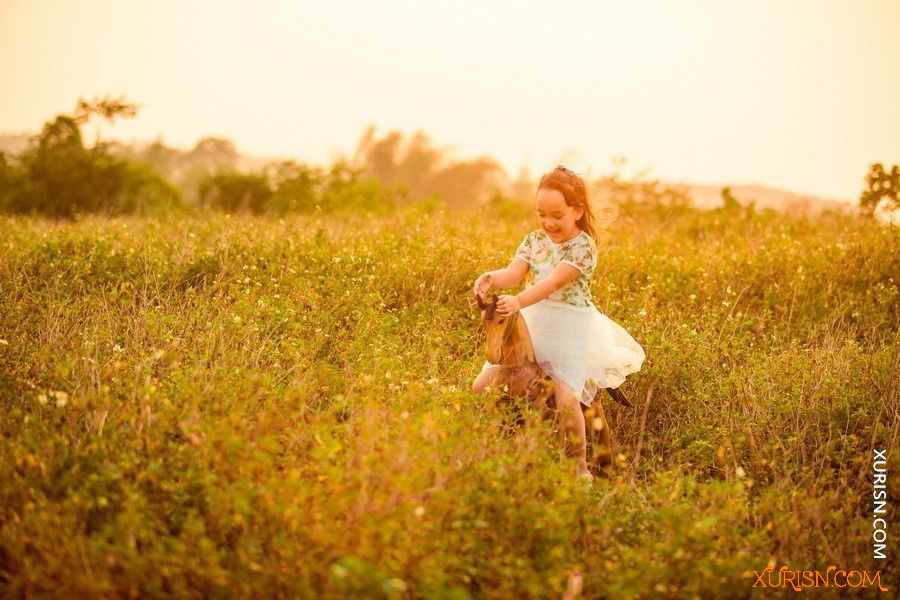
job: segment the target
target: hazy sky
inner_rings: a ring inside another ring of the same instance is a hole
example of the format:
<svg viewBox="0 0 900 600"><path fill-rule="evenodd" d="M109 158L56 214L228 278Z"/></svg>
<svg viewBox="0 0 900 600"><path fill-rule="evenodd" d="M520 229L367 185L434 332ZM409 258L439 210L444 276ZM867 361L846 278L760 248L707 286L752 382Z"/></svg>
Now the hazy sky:
<svg viewBox="0 0 900 600"><path fill-rule="evenodd" d="M203 135L229 136L243 152L325 163L338 153L351 154L367 124L375 124L378 137L395 128L407 135L418 129L459 159L491 154L513 175L526 165L536 174L564 159L572 169L598 175L610 170L613 155L627 157L626 174L649 167L651 176L700 183L760 183L828 197L856 199L869 162L900 163L900 0L891 0L576 2L430 2L252 1L0 0L0 133L35 131L54 114L73 111L78 96L123 95L142 106L136 120L105 127L102 134L124 140L149 140L160 134L167 144L188 148Z"/></svg>

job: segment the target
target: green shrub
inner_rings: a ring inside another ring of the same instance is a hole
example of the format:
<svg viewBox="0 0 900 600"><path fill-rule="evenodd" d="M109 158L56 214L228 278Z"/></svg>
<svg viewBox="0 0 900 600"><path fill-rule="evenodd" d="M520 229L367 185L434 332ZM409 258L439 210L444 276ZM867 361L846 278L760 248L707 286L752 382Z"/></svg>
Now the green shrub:
<svg viewBox="0 0 900 600"><path fill-rule="evenodd" d="M124 214L150 215L178 209L180 205L180 194L173 186L154 173L145 165L129 162L109 154L105 144L86 149L83 144L79 124L73 117L61 115L46 124L34 143L17 157L18 167L12 167L5 157L0 161L0 207L6 212L25 214L37 214L70 219L80 215L98 213L110 216Z"/></svg>
<svg viewBox="0 0 900 600"><path fill-rule="evenodd" d="M242 212L256 214L260 214L266 211L268 203L272 196L272 192L263 174L219 173L203 178L199 184L199 198L202 206L223 210L227 212Z"/></svg>

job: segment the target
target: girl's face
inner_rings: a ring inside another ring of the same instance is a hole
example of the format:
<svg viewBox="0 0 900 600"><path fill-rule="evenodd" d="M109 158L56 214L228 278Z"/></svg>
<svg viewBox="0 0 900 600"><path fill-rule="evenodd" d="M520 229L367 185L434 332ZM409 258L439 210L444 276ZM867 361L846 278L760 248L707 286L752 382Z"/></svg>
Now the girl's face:
<svg viewBox="0 0 900 600"><path fill-rule="evenodd" d="M558 190L546 188L540 188L537 193L536 200L537 215L540 225L554 243L560 243L574 237L578 232L576 221L583 215L583 209L577 209L566 204L563 194Z"/></svg>

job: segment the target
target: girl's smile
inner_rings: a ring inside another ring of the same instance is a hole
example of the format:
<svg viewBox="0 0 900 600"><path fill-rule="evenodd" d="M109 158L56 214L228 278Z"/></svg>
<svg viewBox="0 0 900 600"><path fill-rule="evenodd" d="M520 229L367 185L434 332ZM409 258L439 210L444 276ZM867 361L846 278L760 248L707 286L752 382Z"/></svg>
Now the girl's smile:
<svg viewBox="0 0 900 600"><path fill-rule="evenodd" d="M556 189L540 188L537 193L536 202L539 222L542 228L554 243L562 243L575 237L580 231L575 222L582 216L583 209L577 209L566 204L563 194Z"/></svg>

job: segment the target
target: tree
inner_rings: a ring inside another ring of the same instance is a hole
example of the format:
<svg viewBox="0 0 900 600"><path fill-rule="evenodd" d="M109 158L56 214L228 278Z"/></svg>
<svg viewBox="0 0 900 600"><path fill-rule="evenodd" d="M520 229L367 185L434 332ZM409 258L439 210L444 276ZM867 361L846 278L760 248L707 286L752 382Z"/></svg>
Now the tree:
<svg viewBox="0 0 900 600"><path fill-rule="evenodd" d="M125 102L124 96L114 99L107 96L101 98L96 98L92 101L87 101L80 97L76 106L75 117L80 123L86 123L92 115L99 115L111 122L117 117L131 118L136 116L139 106L137 104Z"/></svg>
<svg viewBox="0 0 900 600"><path fill-rule="evenodd" d="M183 170L179 178L179 182L188 195L190 199L202 204L203 200L200 198L203 194L199 187L202 182L215 175L235 173L239 155L233 142L226 138L209 136L199 139L194 148L182 158Z"/></svg>
<svg viewBox="0 0 900 600"><path fill-rule="evenodd" d="M731 191L731 187L725 187L721 189L721 194L723 202L722 209L726 211L734 211L739 210L741 206L739 201L734 196Z"/></svg>
<svg viewBox="0 0 900 600"><path fill-rule="evenodd" d="M21 168L14 160L10 160L4 152L0 151L0 212L10 211L13 206L15 201L21 194L25 178L25 173Z"/></svg>
<svg viewBox="0 0 900 600"><path fill-rule="evenodd" d="M859 202L860 206L867 214L872 215L876 206L883 198L887 198L889 202L888 210L900 209L900 201L897 196L900 192L900 169L896 164L891 168L890 172L886 172L881 163L873 163L865 179L866 187L860 194Z"/></svg>
<svg viewBox="0 0 900 600"><path fill-rule="evenodd" d="M249 212L255 214L260 214L266 212L268 203L273 194L264 174L218 173L213 175L208 175L199 182L199 199L204 206L223 210L229 212Z"/></svg>
<svg viewBox="0 0 900 600"><path fill-rule="evenodd" d="M206 137L199 140L189 154L188 158L194 166L209 172L218 171L227 171L234 168L239 156L234 143L229 139L217 137Z"/></svg>
<svg viewBox="0 0 900 600"><path fill-rule="evenodd" d="M93 102L79 101L74 115L61 114L44 124L40 134L31 139L29 146L16 157L15 165L4 158L0 167L0 209L16 213L36 213L56 217L72 218L81 213L119 214L156 212L176 207L180 204L180 195L176 189L147 166L116 157L108 151L108 144L97 143L93 148L85 148L80 126L96 113L109 121L117 116L132 116L137 108L120 100L101 99Z"/></svg>
<svg viewBox="0 0 900 600"><path fill-rule="evenodd" d="M269 203L271 210L278 214L282 214L295 211L300 212L312 212L320 200L319 191L323 185L326 177L319 168L313 168L290 161L282 161L269 164L264 170L275 191Z"/></svg>
<svg viewBox="0 0 900 600"><path fill-rule="evenodd" d="M116 118L131 118L136 117L139 105L126 102L124 96L117 98L112 98L105 96L101 98L96 98L91 101L87 101L82 98L78 100L75 111L75 120L80 124L86 124L94 115L99 116L112 124ZM95 140L95 146L100 144L100 128L98 123Z"/></svg>
<svg viewBox="0 0 900 600"><path fill-rule="evenodd" d="M451 160L447 150L434 147L426 134L417 130L404 142L403 135L396 131L388 132L383 139L376 139L373 125L364 131L350 163L359 168L385 186L397 189L409 202L439 194L450 206L474 205L487 199L505 176L504 168L492 158L482 157L466 161Z"/></svg>

